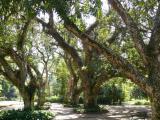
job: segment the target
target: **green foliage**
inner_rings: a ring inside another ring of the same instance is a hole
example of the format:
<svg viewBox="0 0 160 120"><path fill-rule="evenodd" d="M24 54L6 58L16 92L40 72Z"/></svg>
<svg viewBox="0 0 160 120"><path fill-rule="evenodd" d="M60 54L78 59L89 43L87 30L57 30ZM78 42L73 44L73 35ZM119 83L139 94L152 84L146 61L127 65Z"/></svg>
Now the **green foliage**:
<svg viewBox="0 0 160 120"><path fill-rule="evenodd" d="M105 113L109 111L107 110L102 106L98 107L100 106L98 106L94 108L89 108L87 109L82 106L77 106L79 107L75 107L74 110L76 113Z"/></svg>
<svg viewBox="0 0 160 120"><path fill-rule="evenodd" d="M46 102L57 103L61 103L63 100L61 97L57 96L53 96L49 97L46 97Z"/></svg>
<svg viewBox="0 0 160 120"><path fill-rule="evenodd" d="M138 105L151 105L150 101L145 99L132 99L132 101L128 101L126 102L127 104Z"/></svg>
<svg viewBox="0 0 160 120"><path fill-rule="evenodd" d="M1 111L0 114L0 120L49 120L53 119L54 115L52 113L44 111L30 111L16 110L10 110L8 111Z"/></svg>
<svg viewBox="0 0 160 120"><path fill-rule="evenodd" d="M133 104L135 105L150 105L150 102L146 101L148 102L144 102L138 101Z"/></svg>
<svg viewBox="0 0 160 120"><path fill-rule="evenodd" d="M68 71L66 66L63 60L61 59L60 58L59 62L56 67L55 71L56 75L55 73L57 82L60 86L59 87L59 95L62 97L66 96L65 95L66 90L67 88L66 89L67 85L67 81L69 78L69 71ZM57 87L59 86L54 86Z"/></svg>
<svg viewBox="0 0 160 120"><path fill-rule="evenodd" d="M134 89L132 89L130 94L131 98L136 99L144 99L148 98L147 94L142 90L138 87L136 86L134 87L132 88Z"/></svg>
<svg viewBox="0 0 160 120"><path fill-rule="evenodd" d="M106 85L102 87L104 88L102 88L99 96L98 97L98 103L103 104L121 104L124 100L124 94L122 90L123 89L113 84L111 85Z"/></svg>
<svg viewBox="0 0 160 120"><path fill-rule="evenodd" d="M2 96L0 100L11 100L16 98L17 96L16 88L11 84L7 81L5 80L1 80L0 83L0 88L1 86L0 92L1 90L1 96Z"/></svg>

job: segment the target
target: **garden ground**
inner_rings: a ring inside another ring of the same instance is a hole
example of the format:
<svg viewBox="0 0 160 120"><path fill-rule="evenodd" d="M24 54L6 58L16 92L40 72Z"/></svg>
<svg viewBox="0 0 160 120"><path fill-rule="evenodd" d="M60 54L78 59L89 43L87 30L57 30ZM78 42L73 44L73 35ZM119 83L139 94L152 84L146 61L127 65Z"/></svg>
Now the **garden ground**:
<svg viewBox="0 0 160 120"><path fill-rule="evenodd" d="M56 114L55 118L52 120L142 120L150 120L151 111L149 106L139 105L127 105L127 104L119 106L104 106L109 112L101 114L78 114L73 112L73 108L63 107L63 105L58 103L51 103L49 111L50 111ZM1 101L0 104L0 110L20 109L24 106L23 105L22 102L14 101Z"/></svg>

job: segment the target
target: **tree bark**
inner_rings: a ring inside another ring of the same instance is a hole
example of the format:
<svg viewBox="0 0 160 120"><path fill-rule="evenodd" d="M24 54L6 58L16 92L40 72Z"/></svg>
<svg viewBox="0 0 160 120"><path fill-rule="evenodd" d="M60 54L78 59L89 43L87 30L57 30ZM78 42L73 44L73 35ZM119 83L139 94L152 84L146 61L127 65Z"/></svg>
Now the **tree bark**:
<svg viewBox="0 0 160 120"><path fill-rule="evenodd" d="M72 93L73 92L71 96L71 102L72 106L77 106L79 103L79 98L80 94L82 91L82 89L80 88L78 89L77 87L76 89L73 89Z"/></svg>
<svg viewBox="0 0 160 120"><path fill-rule="evenodd" d="M71 97L71 102L72 106L77 106L79 102L79 94L73 94Z"/></svg>
<svg viewBox="0 0 160 120"><path fill-rule="evenodd" d="M92 94L86 91L85 93L84 91L85 96L84 94L84 107L87 112L98 112L100 110L98 105L97 102L97 94Z"/></svg>
<svg viewBox="0 0 160 120"><path fill-rule="evenodd" d="M151 102L152 114L152 120L160 120L160 101L159 100L160 98L158 100L155 96ZM158 93L159 95L160 96L160 93Z"/></svg>
<svg viewBox="0 0 160 120"><path fill-rule="evenodd" d="M37 107L40 109L44 106L46 94L45 91L45 87L41 86L40 86L37 93L38 99L37 103ZM40 87L41 87L41 88L40 89Z"/></svg>
<svg viewBox="0 0 160 120"><path fill-rule="evenodd" d="M84 91L84 107L87 112L98 112L100 110L98 105L97 102L98 91L94 91L94 87L90 84L86 84L85 82L84 87L85 85L84 89L83 93Z"/></svg>
<svg viewBox="0 0 160 120"><path fill-rule="evenodd" d="M25 109L29 110L33 110L34 108L34 103L35 89L33 88L31 89L30 87L30 89L25 87L25 88L20 89L19 91L23 99L24 105L24 109L27 110Z"/></svg>

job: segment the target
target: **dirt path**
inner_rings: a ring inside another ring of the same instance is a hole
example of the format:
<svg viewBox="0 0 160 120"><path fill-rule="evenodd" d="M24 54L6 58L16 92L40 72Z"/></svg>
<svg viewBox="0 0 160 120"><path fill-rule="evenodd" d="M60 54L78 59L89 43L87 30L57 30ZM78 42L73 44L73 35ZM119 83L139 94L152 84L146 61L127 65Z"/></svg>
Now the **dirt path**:
<svg viewBox="0 0 160 120"><path fill-rule="evenodd" d="M51 111L54 111L56 114L56 118L55 116L54 120L145 120L151 120L148 118L148 114L150 114L150 108L145 106L126 105L124 106L106 106L109 111L108 113L102 114L78 114L74 113L72 108L64 108L61 104L53 103L51 106Z"/></svg>
<svg viewBox="0 0 160 120"><path fill-rule="evenodd" d="M78 114L74 113L72 108L63 107L63 105L58 103L52 103L50 107L50 111L54 113L56 113L56 117L52 120L150 120L148 116L150 116L150 107L133 105L114 106L105 106L109 112L104 114ZM23 108L23 106L22 102L12 101L0 101L0 110L4 110L19 109Z"/></svg>

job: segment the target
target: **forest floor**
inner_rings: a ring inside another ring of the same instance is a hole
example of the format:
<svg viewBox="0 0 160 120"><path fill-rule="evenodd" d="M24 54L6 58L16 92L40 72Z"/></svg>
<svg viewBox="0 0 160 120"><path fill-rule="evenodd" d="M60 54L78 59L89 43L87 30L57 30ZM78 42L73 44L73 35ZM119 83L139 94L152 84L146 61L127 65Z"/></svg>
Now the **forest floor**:
<svg viewBox="0 0 160 120"><path fill-rule="evenodd" d="M52 120L150 120L150 117L151 111L149 106L137 105L130 105L112 106L103 106L110 112L98 114L78 114L73 111L73 108L65 107L62 106L64 105L57 103L51 103L51 105L49 111L54 113L55 114L56 114L55 118ZM12 101L0 101L0 110L4 110L19 109L23 108L23 104L22 102Z"/></svg>

